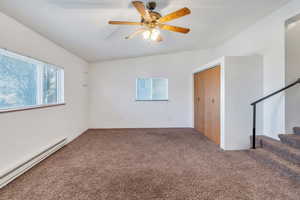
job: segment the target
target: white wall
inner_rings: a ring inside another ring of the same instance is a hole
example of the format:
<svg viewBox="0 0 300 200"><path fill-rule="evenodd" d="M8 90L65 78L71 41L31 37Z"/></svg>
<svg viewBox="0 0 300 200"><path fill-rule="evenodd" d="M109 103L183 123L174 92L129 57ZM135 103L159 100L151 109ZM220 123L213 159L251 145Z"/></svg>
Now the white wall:
<svg viewBox="0 0 300 200"><path fill-rule="evenodd" d="M213 56L211 55L210 51L205 52L197 51L192 52L185 52L173 54L129 59L124 60L110 61L91 65L89 80L90 96L90 128L117 128L162 127L193 127L193 70L211 60ZM169 79L169 102L135 102L135 82L137 77L163 77Z"/></svg>
<svg viewBox="0 0 300 200"><path fill-rule="evenodd" d="M224 96L225 105L224 116L225 120L224 125L225 138L224 145L226 150L233 150L250 149L250 136L252 135L253 121L252 114L253 112L251 103L263 95L263 60L261 56L244 56L238 57L225 57L224 78L224 90L225 98ZM262 121L262 116L261 107L257 107L257 116L258 122ZM262 130L262 124L257 122L257 131Z"/></svg>
<svg viewBox="0 0 300 200"><path fill-rule="evenodd" d="M271 14L241 33L217 48L216 51L216 57L223 56L240 56L256 54L262 55L264 59L264 94L267 94L284 86L285 84L285 21L295 15L300 13L300 0L293 0L285 6ZM276 138L279 133L283 133L285 130L285 102L284 95L281 94L264 103L264 129L263 134Z"/></svg>
<svg viewBox="0 0 300 200"><path fill-rule="evenodd" d="M286 79L286 83L288 84L300 78L300 22L299 20L295 23L293 23L293 27L291 24L287 30L287 45L286 43L287 50L286 54L287 58ZM287 132L292 133L293 127L300 127L300 108L299 104L300 100L300 85L297 86L290 89L286 92L286 128Z"/></svg>
<svg viewBox="0 0 300 200"><path fill-rule="evenodd" d="M81 134L88 128L87 119L87 88L82 86L87 75L85 73L88 69L88 64L81 59L69 53L60 47L12 19L0 13L0 26L2 30L0 40L0 47L39 59L47 61L54 64L65 68L65 97L67 105L58 107L2 114L0 114L0 175L17 164L37 154L47 146L53 144L62 138L67 137L71 140Z"/></svg>

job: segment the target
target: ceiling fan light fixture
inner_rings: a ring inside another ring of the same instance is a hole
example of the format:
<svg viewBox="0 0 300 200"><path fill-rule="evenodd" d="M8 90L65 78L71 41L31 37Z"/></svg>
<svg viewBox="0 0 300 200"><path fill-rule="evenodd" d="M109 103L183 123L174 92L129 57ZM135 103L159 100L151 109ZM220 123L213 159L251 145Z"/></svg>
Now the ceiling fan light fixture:
<svg viewBox="0 0 300 200"><path fill-rule="evenodd" d="M151 31L149 30L147 30L143 32L143 36L145 40L146 40L150 39L151 35Z"/></svg>
<svg viewBox="0 0 300 200"><path fill-rule="evenodd" d="M149 29L151 30L147 30L143 32L143 36L145 40L148 40L157 41L157 39L158 39L160 35L160 31L157 29Z"/></svg>
<svg viewBox="0 0 300 200"><path fill-rule="evenodd" d="M151 32L151 40L156 41L158 38L160 34L160 31L157 29L153 29Z"/></svg>

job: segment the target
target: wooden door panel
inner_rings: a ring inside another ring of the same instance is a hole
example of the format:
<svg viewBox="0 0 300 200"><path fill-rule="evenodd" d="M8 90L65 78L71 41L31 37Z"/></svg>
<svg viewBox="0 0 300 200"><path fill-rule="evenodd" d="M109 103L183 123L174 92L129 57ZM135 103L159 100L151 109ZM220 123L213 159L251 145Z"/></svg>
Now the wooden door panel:
<svg viewBox="0 0 300 200"><path fill-rule="evenodd" d="M204 88L205 92L205 108L206 106L205 113L205 134L208 138L212 139L213 137L213 111L211 103L212 89L212 80L213 72L211 69L204 71L205 77L205 83L206 87Z"/></svg>
<svg viewBox="0 0 300 200"><path fill-rule="evenodd" d="M199 103L198 98L199 98L199 94L198 90L199 92L198 79L198 75L199 73L195 74L194 75L194 126L197 131L199 131L199 123L198 119L199 111L198 113L199 108L197 107L199 107Z"/></svg>
<svg viewBox="0 0 300 200"><path fill-rule="evenodd" d="M220 67L216 67L211 69L210 90L211 88L210 95L210 102L211 116L210 121L211 119L211 138L216 144L220 144Z"/></svg>
<svg viewBox="0 0 300 200"><path fill-rule="evenodd" d="M198 111L199 127L199 131L202 133L204 133L205 129L205 114L204 116L205 110L205 92L204 87L205 89L205 83L204 74L200 73L199 76L198 82L199 86L199 99L198 97L199 104Z"/></svg>
<svg viewBox="0 0 300 200"><path fill-rule="evenodd" d="M220 74L220 66L217 66L194 75L194 81L195 95L194 99L195 103L195 128L217 144L220 144Z"/></svg>
<svg viewBox="0 0 300 200"><path fill-rule="evenodd" d="M194 96L194 100L195 104L194 109L194 119L195 129L202 133L204 133L204 129L205 125L204 114L205 107L204 100L204 77L202 73L198 73L194 75L194 91L195 89Z"/></svg>

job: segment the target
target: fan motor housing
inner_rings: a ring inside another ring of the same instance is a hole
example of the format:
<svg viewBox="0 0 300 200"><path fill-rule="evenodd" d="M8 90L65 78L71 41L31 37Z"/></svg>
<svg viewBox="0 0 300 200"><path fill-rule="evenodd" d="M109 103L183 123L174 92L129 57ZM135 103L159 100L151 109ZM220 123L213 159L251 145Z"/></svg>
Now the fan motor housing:
<svg viewBox="0 0 300 200"><path fill-rule="evenodd" d="M153 1L151 1L146 4L147 9L149 9L151 11L155 10L155 9L157 5L157 3Z"/></svg>
<svg viewBox="0 0 300 200"><path fill-rule="evenodd" d="M149 23L156 23L162 16L161 14L155 11L154 11L157 6L157 3L154 1L150 1L146 4L146 8L147 8L152 19L152 22ZM147 21L142 17L141 22L144 23Z"/></svg>
<svg viewBox="0 0 300 200"><path fill-rule="evenodd" d="M154 11L149 11L149 13L153 21L151 22L155 22L161 18L163 16L159 13ZM145 20L142 16L141 22L144 23L145 21Z"/></svg>
<svg viewBox="0 0 300 200"><path fill-rule="evenodd" d="M150 13L151 17L157 20L162 17L160 13L154 11L150 11Z"/></svg>

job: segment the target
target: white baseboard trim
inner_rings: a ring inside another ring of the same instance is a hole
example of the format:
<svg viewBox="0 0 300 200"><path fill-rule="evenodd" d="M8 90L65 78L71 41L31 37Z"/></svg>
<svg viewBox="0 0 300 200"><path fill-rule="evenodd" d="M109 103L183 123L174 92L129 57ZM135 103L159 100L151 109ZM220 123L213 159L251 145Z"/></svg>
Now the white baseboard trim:
<svg viewBox="0 0 300 200"><path fill-rule="evenodd" d="M47 148L43 151L34 156L21 164L9 170L0 176L0 188L2 188L15 179L36 165L63 147L67 144L67 138L65 138Z"/></svg>

